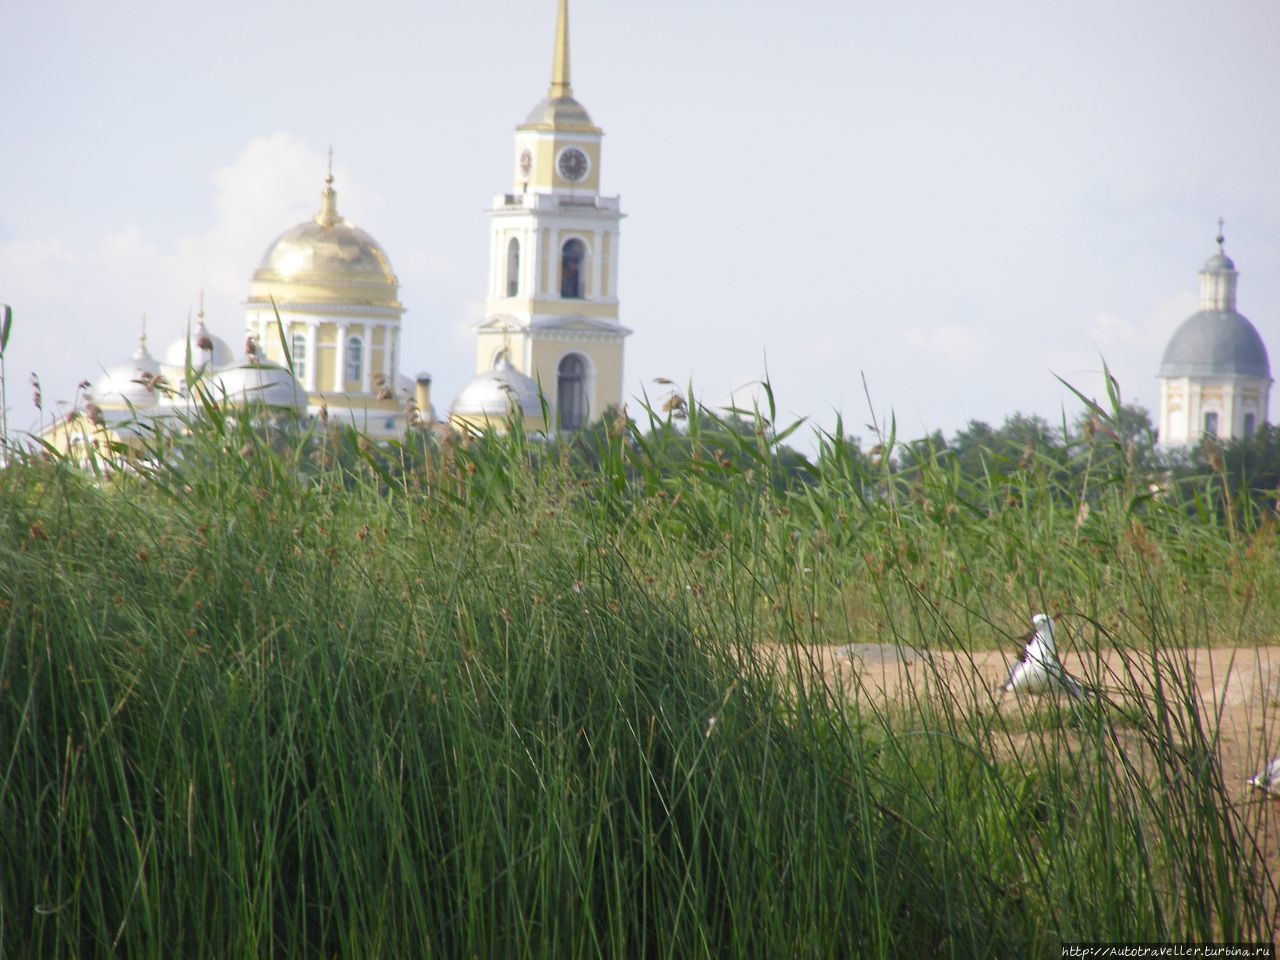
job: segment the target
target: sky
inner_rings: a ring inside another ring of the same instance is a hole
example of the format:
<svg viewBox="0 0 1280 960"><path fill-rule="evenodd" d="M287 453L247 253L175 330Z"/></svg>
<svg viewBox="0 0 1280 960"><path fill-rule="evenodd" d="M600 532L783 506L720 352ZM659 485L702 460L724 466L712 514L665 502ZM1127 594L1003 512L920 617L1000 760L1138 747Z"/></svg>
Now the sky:
<svg viewBox="0 0 1280 960"><path fill-rule="evenodd" d="M626 397L665 397L654 377L690 382L706 404L749 403L767 374L784 424L801 417L866 438L892 415L902 438L959 430L972 418L997 425L1013 411L1071 421L1081 407L1057 377L1099 396L1104 358L1128 400L1156 412L1156 372L1167 338L1198 305L1198 269L1213 250L1219 215L1240 276L1238 304L1280 362L1280 10L1275 0L914 0L910 1L571 0L573 91L606 132L601 186L627 213L619 256L621 321L635 332L626 344ZM402 373L432 372L439 411L475 373L474 324L483 318L492 195L510 189L512 133L550 80L555 0L364 0L218 0L7 0L0 9L0 299L15 311L5 363L11 430L38 426L27 378L39 374L47 413L135 349L143 313L153 355L183 334L203 289L209 327L237 345L251 274L275 237L316 210L331 144L340 212L382 244L402 285Z"/></svg>

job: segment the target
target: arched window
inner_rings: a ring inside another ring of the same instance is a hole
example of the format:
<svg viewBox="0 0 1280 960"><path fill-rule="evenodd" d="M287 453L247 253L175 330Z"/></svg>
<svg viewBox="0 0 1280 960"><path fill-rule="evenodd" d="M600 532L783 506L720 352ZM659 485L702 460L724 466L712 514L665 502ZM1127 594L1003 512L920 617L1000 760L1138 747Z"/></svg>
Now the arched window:
<svg viewBox="0 0 1280 960"><path fill-rule="evenodd" d="M577 299L584 297L584 285L583 268L586 256L586 246L581 240L575 238L567 241L562 248L560 284L562 298Z"/></svg>
<svg viewBox="0 0 1280 960"><path fill-rule="evenodd" d="M295 377L300 380L306 377L308 357L307 352L307 339L304 333L293 333L291 340L291 346L290 350L293 362Z"/></svg>
<svg viewBox="0 0 1280 960"><path fill-rule="evenodd" d="M586 416L585 363L580 355L569 354L562 359L558 368L557 391L557 406L560 431L575 431L584 425Z"/></svg>
<svg viewBox="0 0 1280 960"><path fill-rule="evenodd" d="M363 342L360 336L350 336L347 341L346 362L345 374L348 381L361 382L363 375Z"/></svg>
<svg viewBox="0 0 1280 960"><path fill-rule="evenodd" d="M519 286L520 246L518 239L513 238L509 241L507 253L507 297L515 297L519 293Z"/></svg>
<svg viewBox="0 0 1280 960"><path fill-rule="evenodd" d="M1204 427L1203 432L1206 437L1218 437L1218 412L1206 412L1204 415Z"/></svg>
<svg viewBox="0 0 1280 960"><path fill-rule="evenodd" d="M1256 431L1256 418L1254 413L1247 413L1244 415L1243 428L1245 438L1252 438Z"/></svg>

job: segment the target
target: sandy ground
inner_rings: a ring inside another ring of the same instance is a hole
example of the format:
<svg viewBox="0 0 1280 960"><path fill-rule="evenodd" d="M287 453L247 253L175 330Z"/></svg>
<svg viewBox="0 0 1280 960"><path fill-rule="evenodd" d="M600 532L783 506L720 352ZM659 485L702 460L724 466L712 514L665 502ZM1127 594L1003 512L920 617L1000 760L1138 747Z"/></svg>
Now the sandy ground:
<svg viewBox="0 0 1280 960"><path fill-rule="evenodd" d="M1069 674L1121 704L1137 700L1155 690L1158 676L1178 692L1193 686L1208 724L1218 731L1225 780L1238 786L1237 799L1253 800L1261 794L1246 784L1247 779L1280 754L1280 645L1254 648L1177 649L1164 652L1159 664L1152 663L1149 653L1109 650L1086 659L1067 651L1060 659ZM973 709L1006 712L1035 708L1047 695L1015 696L994 691L1006 677L1017 651L923 652L880 644L857 644L823 649L814 654L816 664L830 682L889 701L923 694L934 684L945 684L953 696ZM1177 682L1185 677L1191 684Z"/></svg>
<svg viewBox="0 0 1280 960"><path fill-rule="evenodd" d="M1060 658L1067 671L1123 710L1135 709L1161 685L1166 699L1194 691L1206 729L1217 732L1224 781L1231 801L1236 803L1262 849L1272 878L1280 883L1280 797L1271 797L1246 782L1280 752L1280 645L1255 648L1176 649L1162 652L1160 664L1152 663L1150 652L1107 650L1086 659L1067 651ZM1016 657L1017 649L969 653L920 651L880 644L853 644L846 646L777 651L804 675L820 675L823 681L851 697L867 698L890 707L920 696L935 697L940 685L967 709L1005 714L1017 730L1019 712L1040 710L1052 694L1018 695L996 692ZM1118 736L1130 746L1139 746L1140 736L1120 723ZM1267 907L1280 933L1280 902ZM1034 734L1013 734L1009 741L1013 750Z"/></svg>

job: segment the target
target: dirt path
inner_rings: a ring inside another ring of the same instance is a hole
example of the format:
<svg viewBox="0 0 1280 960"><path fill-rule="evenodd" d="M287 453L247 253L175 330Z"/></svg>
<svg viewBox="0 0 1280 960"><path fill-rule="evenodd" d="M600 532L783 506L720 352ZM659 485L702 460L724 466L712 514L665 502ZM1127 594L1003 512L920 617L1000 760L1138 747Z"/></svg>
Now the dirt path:
<svg viewBox="0 0 1280 960"><path fill-rule="evenodd" d="M1121 702L1153 692L1159 684L1166 687L1166 695L1192 687L1197 693L1207 723L1218 731L1225 780L1238 786L1237 799L1255 799L1259 794L1246 786L1247 779L1280 753L1280 645L1255 648L1180 649L1163 652L1159 663L1153 663L1149 655L1110 649L1087 659L1073 652L1062 655L1062 663L1071 675ZM1014 658L1013 651L947 652L925 653L882 643L818 649L814 654L815 664L831 683L890 701L926 694L931 686L944 683L952 696L974 709L1007 711L1022 709L1016 696L998 693L993 689L1003 681ZM1038 698L1030 696L1028 706Z"/></svg>

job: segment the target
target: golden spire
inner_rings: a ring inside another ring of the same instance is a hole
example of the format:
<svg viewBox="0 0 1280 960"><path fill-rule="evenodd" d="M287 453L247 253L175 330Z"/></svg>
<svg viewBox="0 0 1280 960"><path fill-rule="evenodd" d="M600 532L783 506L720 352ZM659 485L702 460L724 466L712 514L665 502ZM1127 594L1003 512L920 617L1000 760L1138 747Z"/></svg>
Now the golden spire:
<svg viewBox="0 0 1280 960"><path fill-rule="evenodd" d="M568 0L559 0L552 77L549 94L549 98L571 97L569 38L568 11Z"/></svg>
<svg viewBox="0 0 1280 960"><path fill-rule="evenodd" d="M204 292L201 288L199 292L199 307L197 315L199 326L204 326L205 313L204 310Z"/></svg>
<svg viewBox="0 0 1280 960"><path fill-rule="evenodd" d="M333 188L333 150L331 145L328 150L328 164L327 175L325 179L325 187L322 193L322 205L320 210L314 218L316 223L326 227L330 227L340 222L341 218L336 209L336 192Z"/></svg>
<svg viewBox="0 0 1280 960"><path fill-rule="evenodd" d="M146 326L147 316L144 312L141 316L141 331L139 345L140 353L146 353L147 348L146 343L147 338L146 333Z"/></svg>

